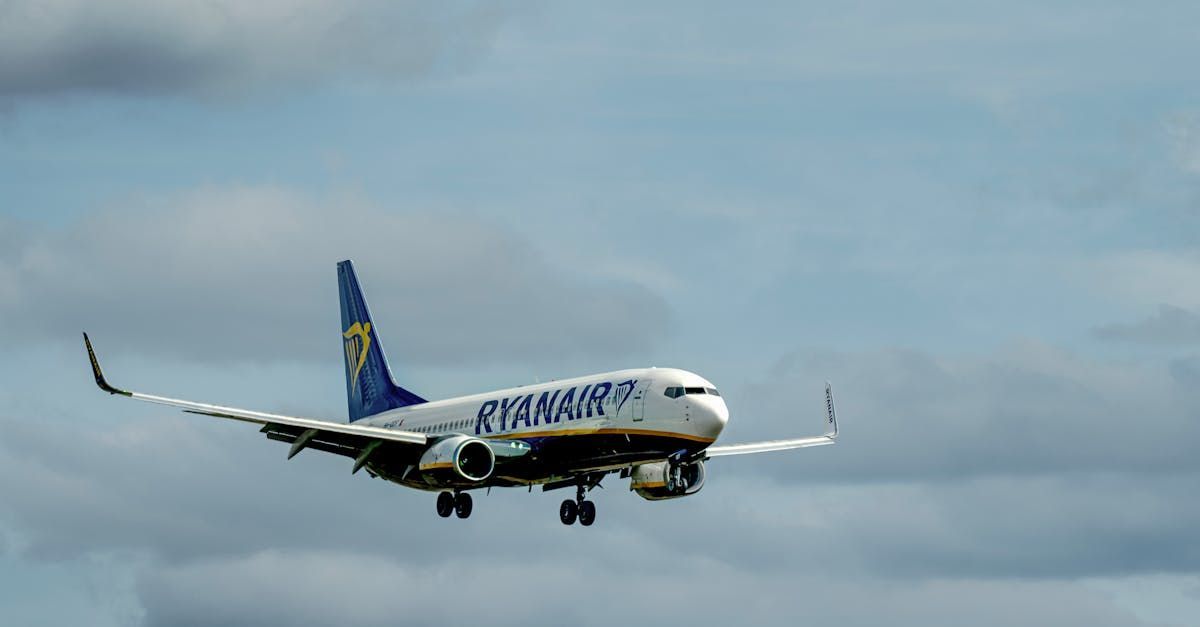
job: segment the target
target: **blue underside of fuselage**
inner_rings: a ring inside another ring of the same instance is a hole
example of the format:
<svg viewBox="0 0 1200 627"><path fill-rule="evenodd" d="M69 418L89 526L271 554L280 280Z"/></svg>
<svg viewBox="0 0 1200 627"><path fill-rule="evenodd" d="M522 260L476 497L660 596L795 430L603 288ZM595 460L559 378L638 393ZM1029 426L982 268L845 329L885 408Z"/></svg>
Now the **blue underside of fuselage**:
<svg viewBox="0 0 1200 627"><path fill-rule="evenodd" d="M531 453L509 462L498 458L494 475L486 481L473 483L464 482L456 487L520 486L545 482L555 479L640 463L660 461L676 453L693 454L706 448L710 442L667 434L601 433L586 433L558 436L515 438L531 444ZM385 461L372 461L372 469L385 478L412 487L434 490L448 487L439 481L431 483L418 471L410 471L404 476L405 469L415 460L392 458Z"/></svg>

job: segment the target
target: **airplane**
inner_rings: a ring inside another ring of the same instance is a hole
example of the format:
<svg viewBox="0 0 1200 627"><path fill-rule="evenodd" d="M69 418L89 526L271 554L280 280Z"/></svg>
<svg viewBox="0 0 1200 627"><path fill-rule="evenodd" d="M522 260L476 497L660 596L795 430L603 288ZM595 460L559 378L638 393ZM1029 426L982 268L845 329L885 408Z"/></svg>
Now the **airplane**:
<svg viewBox="0 0 1200 627"><path fill-rule="evenodd" d="M629 489L647 500L673 499L698 493L706 482L705 461L717 457L804 448L836 443L838 428L830 383L825 384L825 433L817 436L729 445L714 444L729 419L728 408L713 383L694 373L674 368L641 368L616 371L430 402L396 383L350 259L337 263L349 422L280 415L132 392L111 385L105 377L86 331L83 335L95 382L106 393L181 408L184 412L254 423L267 438L289 444L288 460L307 448L353 458L352 473L365 469L369 475L412 488L438 493L435 508L440 517L468 518L474 509L470 491L498 487L541 487L542 491L575 487L576 497L562 502L558 513L562 524L590 526L596 519L595 503L585 497L612 473L630 481Z"/></svg>

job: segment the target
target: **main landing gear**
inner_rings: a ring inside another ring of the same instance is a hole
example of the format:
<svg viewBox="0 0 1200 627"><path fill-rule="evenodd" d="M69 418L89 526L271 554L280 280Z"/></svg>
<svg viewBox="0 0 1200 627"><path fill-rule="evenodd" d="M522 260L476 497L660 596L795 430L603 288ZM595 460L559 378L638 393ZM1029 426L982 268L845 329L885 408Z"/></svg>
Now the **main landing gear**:
<svg viewBox="0 0 1200 627"><path fill-rule="evenodd" d="M436 504L437 511L438 515L444 518L450 516L452 512L456 514L458 518L464 519L470 516L473 508L473 503L472 498L469 493L463 492L444 492L439 493Z"/></svg>
<svg viewBox="0 0 1200 627"><path fill-rule="evenodd" d="M585 491L584 486L581 482L577 487L577 494L575 500L564 500L560 507L560 519L563 524L571 526L577 519L582 526L589 526L594 522L596 515L596 510L594 502L585 500Z"/></svg>

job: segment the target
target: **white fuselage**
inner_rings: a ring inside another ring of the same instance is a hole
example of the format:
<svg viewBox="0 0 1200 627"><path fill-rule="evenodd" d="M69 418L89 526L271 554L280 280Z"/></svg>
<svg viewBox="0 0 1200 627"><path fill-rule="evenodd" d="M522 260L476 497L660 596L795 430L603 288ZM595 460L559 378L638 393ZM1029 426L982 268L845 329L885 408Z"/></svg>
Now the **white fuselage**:
<svg viewBox="0 0 1200 627"><path fill-rule="evenodd" d="M717 438L728 419L728 409L712 384L694 373L672 368L645 368L610 372L430 402L388 411L359 420L356 424L426 433L431 435L464 434L487 439L519 438L529 440L599 434L634 436L662 436L707 445ZM671 388L693 391L669 398L666 391Z"/></svg>

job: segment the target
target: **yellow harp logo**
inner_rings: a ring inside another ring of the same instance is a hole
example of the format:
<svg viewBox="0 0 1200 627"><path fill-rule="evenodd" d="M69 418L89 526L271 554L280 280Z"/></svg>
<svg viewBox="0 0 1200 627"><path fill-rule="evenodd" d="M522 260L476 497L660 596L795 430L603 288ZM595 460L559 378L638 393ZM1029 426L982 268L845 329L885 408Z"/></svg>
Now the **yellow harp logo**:
<svg viewBox="0 0 1200 627"><path fill-rule="evenodd" d="M371 341L370 336L371 322L362 323L356 322L343 333L347 367L352 367L351 380L351 386L353 394L359 394L359 389L357 383L360 372L365 364Z"/></svg>

